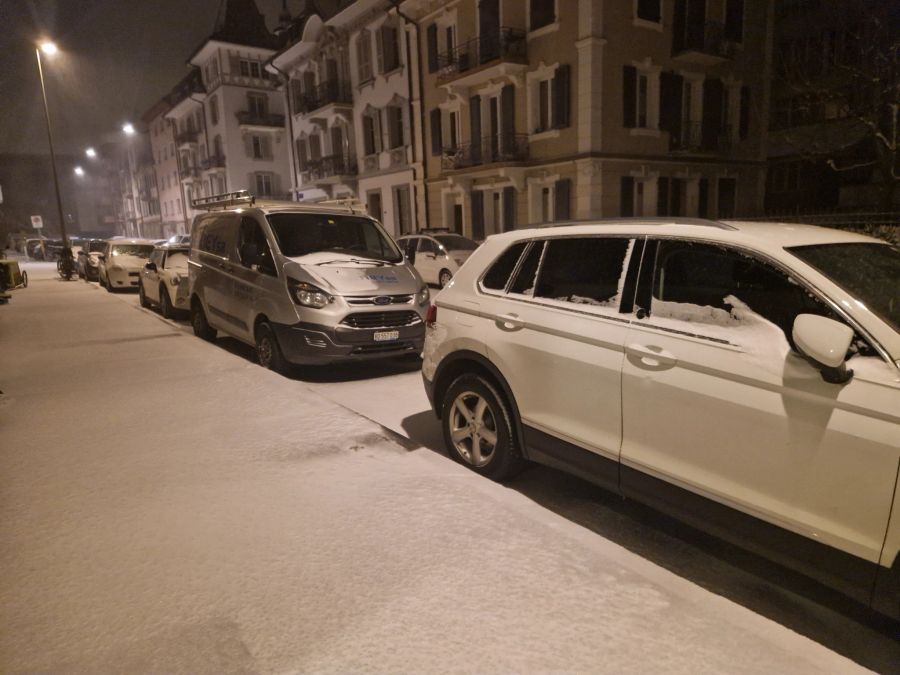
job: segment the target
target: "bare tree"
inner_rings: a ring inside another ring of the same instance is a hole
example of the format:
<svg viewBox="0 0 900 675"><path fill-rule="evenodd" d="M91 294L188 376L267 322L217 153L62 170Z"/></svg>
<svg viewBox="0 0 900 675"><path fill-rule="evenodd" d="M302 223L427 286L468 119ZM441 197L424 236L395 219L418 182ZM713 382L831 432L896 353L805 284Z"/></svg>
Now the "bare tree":
<svg viewBox="0 0 900 675"><path fill-rule="evenodd" d="M776 54L776 65L780 68L782 90L790 92L790 110L786 112L790 129L782 133L782 138L802 157L822 160L835 172L872 171L872 182L879 186L879 207L891 211L900 175L898 156L898 115L900 101L900 6L881 0L826 0L818 17L822 22L809 21L809 35L803 39L780 44Z"/></svg>

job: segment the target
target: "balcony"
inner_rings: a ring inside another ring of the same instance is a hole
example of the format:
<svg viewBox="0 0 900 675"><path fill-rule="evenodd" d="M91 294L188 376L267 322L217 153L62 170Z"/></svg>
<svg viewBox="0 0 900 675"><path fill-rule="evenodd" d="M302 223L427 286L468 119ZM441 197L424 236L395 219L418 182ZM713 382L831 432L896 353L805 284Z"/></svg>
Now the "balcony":
<svg viewBox="0 0 900 675"><path fill-rule="evenodd" d="M337 80L331 80L320 83L311 91L304 92L295 98L296 113L306 114L332 104L343 105L352 105L352 92L349 82Z"/></svg>
<svg viewBox="0 0 900 675"><path fill-rule="evenodd" d="M224 155L213 155L201 161L200 166L203 171L209 171L222 168L225 168L225 159Z"/></svg>
<svg viewBox="0 0 900 675"><path fill-rule="evenodd" d="M235 114L239 124L243 126L268 127L272 127L283 128L285 124L285 115L281 114L261 113L246 111L240 111Z"/></svg>
<svg viewBox="0 0 900 675"><path fill-rule="evenodd" d="M194 166L188 166L181 169L181 180L187 182L192 181L199 177L199 168Z"/></svg>
<svg viewBox="0 0 900 675"><path fill-rule="evenodd" d="M185 145L196 144L198 141L198 132L190 129L185 131L175 134L175 139L176 145L180 147Z"/></svg>
<svg viewBox="0 0 900 675"><path fill-rule="evenodd" d="M322 184L337 183L357 175L357 165L356 158L350 155L342 154L336 154L308 161L306 171L308 178L308 182Z"/></svg>
<svg viewBox="0 0 900 675"><path fill-rule="evenodd" d="M504 27L496 31L468 41L438 56L439 71L438 76L439 83L447 83L463 78L467 75L479 73L490 66L510 63L520 65L524 68L527 64L527 45L525 32L518 29ZM469 83L460 83L467 87Z"/></svg>
<svg viewBox="0 0 900 675"><path fill-rule="evenodd" d="M673 42L673 57L683 61L704 65L714 65L733 58L735 53L735 43L726 38L725 27L721 21L707 21L704 23L686 24L683 34L676 32Z"/></svg>
<svg viewBox="0 0 900 675"><path fill-rule="evenodd" d="M460 144L455 147L444 148L442 152L442 169L449 171L502 162L517 162L526 160L528 156L528 136L524 134L500 134L481 138L481 143L473 144Z"/></svg>

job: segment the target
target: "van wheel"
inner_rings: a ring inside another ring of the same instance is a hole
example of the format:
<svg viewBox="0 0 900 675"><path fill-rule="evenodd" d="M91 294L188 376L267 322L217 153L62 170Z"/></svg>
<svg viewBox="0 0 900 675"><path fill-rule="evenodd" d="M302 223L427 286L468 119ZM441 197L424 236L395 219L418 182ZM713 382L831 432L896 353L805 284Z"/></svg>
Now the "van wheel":
<svg viewBox="0 0 900 675"><path fill-rule="evenodd" d="M526 465L516 442L513 430L513 414L509 406L492 382L477 374L463 374L456 379L447 390L442 402L442 426L445 444L451 457L482 475L497 481L504 481L517 474Z"/></svg>
<svg viewBox="0 0 900 675"><path fill-rule="evenodd" d="M451 281L452 277L452 273L446 269L442 269L440 272L438 282L439 280L439 287L442 289Z"/></svg>
<svg viewBox="0 0 900 675"><path fill-rule="evenodd" d="M199 301L194 301L191 306L191 322L193 331L196 336L204 340L211 342L215 341L217 334L217 330L210 326L205 316L205 314Z"/></svg>
<svg viewBox="0 0 900 675"><path fill-rule="evenodd" d="M173 318L174 315L170 299L167 291L165 287L161 285L159 289L160 297L160 311L163 317L169 319Z"/></svg>
<svg viewBox="0 0 900 675"><path fill-rule="evenodd" d="M147 299L142 282L139 282L139 302L141 307L146 308L150 308L150 303Z"/></svg>
<svg viewBox="0 0 900 675"><path fill-rule="evenodd" d="M268 323L263 322L259 324L256 330L256 350L259 363L264 367L283 374L288 369L288 363L284 358L274 332Z"/></svg>

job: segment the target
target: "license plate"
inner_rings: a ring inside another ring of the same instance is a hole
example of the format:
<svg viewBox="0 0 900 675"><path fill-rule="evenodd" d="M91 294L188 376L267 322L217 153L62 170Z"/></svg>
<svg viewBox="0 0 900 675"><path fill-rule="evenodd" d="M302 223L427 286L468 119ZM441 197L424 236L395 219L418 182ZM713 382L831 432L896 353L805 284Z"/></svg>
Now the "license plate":
<svg viewBox="0 0 900 675"><path fill-rule="evenodd" d="M391 331L378 331L374 333L374 341L378 342L387 341L397 340L399 337L399 330L393 330Z"/></svg>

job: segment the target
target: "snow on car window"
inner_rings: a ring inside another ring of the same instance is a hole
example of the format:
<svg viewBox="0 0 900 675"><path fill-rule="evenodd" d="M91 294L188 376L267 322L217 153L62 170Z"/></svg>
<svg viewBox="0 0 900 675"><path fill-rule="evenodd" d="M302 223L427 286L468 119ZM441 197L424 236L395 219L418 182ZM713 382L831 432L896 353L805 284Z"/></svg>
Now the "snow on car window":
<svg viewBox="0 0 900 675"><path fill-rule="evenodd" d="M127 244L117 244L119 245L114 245L111 252L113 256L126 255L149 259L154 247L151 245Z"/></svg>
<svg viewBox="0 0 900 675"><path fill-rule="evenodd" d="M166 269L187 270L188 268L188 256L187 252L182 252L170 252L166 260Z"/></svg>

